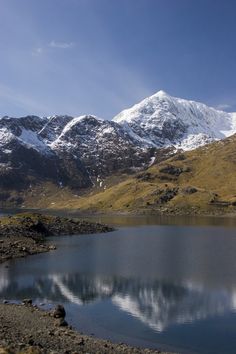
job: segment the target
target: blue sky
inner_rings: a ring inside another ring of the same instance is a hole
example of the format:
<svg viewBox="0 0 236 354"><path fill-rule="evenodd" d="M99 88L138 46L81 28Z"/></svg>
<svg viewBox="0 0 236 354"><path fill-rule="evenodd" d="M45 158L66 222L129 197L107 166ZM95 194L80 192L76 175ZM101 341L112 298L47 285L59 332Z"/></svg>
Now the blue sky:
<svg viewBox="0 0 236 354"><path fill-rule="evenodd" d="M0 116L6 115L17 116L32 114L42 115L65 114L76 116L87 113L110 119L122 110L161 89L174 96L201 101L212 106L223 108L229 111L236 110L236 0L43 0L0 0Z"/></svg>

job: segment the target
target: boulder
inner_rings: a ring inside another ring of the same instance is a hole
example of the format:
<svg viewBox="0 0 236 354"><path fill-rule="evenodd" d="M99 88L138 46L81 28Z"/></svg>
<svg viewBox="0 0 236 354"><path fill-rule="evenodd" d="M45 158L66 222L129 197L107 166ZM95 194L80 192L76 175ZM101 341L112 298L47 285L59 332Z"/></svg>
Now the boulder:
<svg viewBox="0 0 236 354"><path fill-rule="evenodd" d="M29 305L27 306L32 305L32 299L23 299L22 302L24 305Z"/></svg>
<svg viewBox="0 0 236 354"><path fill-rule="evenodd" d="M60 305L60 304L56 306L53 312L53 317L56 318L60 318L64 319L66 315L65 309L64 309L63 305Z"/></svg>

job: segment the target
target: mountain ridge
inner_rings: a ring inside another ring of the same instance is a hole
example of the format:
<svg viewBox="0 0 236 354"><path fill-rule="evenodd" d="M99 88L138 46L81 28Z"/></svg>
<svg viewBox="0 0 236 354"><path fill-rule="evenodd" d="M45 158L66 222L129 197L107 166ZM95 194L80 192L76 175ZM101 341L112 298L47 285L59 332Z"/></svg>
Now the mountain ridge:
<svg viewBox="0 0 236 354"><path fill-rule="evenodd" d="M161 90L128 109L125 109L112 119L117 122L136 135L142 137L144 144L150 145L156 147L173 145L184 150L190 150L215 140L222 139L236 133L236 112L229 113L217 110L202 103L194 101L170 96L166 92Z"/></svg>
<svg viewBox="0 0 236 354"><path fill-rule="evenodd" d="M91 115L86 115L75 117L64 115L58 115L47 117L29 116L17 118L4 116L0 120L0 194L0 200L4 201L6 191L26 189L33 185L50 182L59 188L69 187L77 192L87 188L100 188L104 191L107 187L105 180L109 177L118 174L132 174L147 168L155 162L165 160L178 150L191 150L216 140L221 139L236 132L236 113L228 113L216 110L203 104L172 97L163 91L160 91L119 114L110 121Z"/></svg>
<svg viewBox="0 0 236 354"><path fill-rule="evenodd" d="M117 183L114 183L104 191L95 191L79 198L67 198L67 201L60 202L55 195L51 195L51 200L55 201L55 206L59 209L67 208L86 212L111 213L128 213L180 215L235 215L236 209L236 134L227 138L190 151L182 152L177 152L169 158L167 158L132 176L126 176L126 178ZM48 205L50 209L50 202Z"/></svg>

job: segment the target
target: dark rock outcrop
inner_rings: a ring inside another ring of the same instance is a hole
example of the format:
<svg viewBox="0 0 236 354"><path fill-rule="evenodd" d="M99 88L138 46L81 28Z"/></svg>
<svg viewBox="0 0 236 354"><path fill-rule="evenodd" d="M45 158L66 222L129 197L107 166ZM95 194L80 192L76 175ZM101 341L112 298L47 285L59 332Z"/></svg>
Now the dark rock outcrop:
<svg viewBox="0 0 236 354"><path fill-rule="evenodd" d="M55 246L47 243L46 240L47 236L71 235L76 234L87 234L114 231L110 226L97 223L91 223L86 221L38 214L16 214L15 216L9 217L0 217L0 263L12 258L23 257L34 254L48 251L55 250Z"/></svg>
<svg viewBox="0 0 236 354"><path fill-rule="evenodd" d="M143 148L117 123L100 119L93 116L86 116L75 118L68 116L56 116L48 118L41 118L33 116L18 118L3 117L0 121L0 134L2 138L0 142L0 186L1 200L10 199L3 192L14 190L18 192L30 188L34 185L49 181L60 187L68 186L73 189L78 190L98 184L106 177L119 171L132 172L139 168L143 168L148 166L151 158L155 152L155 148ZM20 204L20 200L13 203Z"/></svg>

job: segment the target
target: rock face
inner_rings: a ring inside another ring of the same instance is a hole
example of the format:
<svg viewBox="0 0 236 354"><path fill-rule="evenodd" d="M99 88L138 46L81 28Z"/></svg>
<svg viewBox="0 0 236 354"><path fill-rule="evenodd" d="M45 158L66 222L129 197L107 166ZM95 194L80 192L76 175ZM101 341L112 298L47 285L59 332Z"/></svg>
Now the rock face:
<svg viewBox="0 0 236 354"><path fill-rule="evenodd" d="M50 145L51 149L56 152L59 156L63 156L67 155L71 156L79 156L86 168L89 174L92 179L107 176L117 171L128 168L144 166L150 160L151 154L150 149L138 146L129 134L118 124L114 122L100 119L93 116L83 116L73 119L67 124L65 126L61 133Z"/></svg>
<svg viewBox="0 0 236 354"><path fill-rule="evenodd" d="M19 189L26 188L35 182L51 180L59 186L68 186L76 189L88 187L100 182L106 176L118 171L143 167L148 165L153 154L153 149L140 147L126 131L115 122L99 119L93 116L84 116L76 118L65 116L56 116L48 118L41 118L34 116L15 118L3 117L0 121L0 184L4 191L8 189Z"/></svg>
<svg viewBox="0 0 236 354"><path fill-rule="evenodd" d="M203 104L172 97L160 90L159 92L131 108L122 112L111 121L101 119L91 115L87 115L75 118L70 116L55 116L42 118L35 116L30 116L18 118L4 117L0 119L0 199L7 198L7 190L27 189L31 184L50 181L61 187L66 186L75 189L79 189L101 184L104 177L123 171L134 171L147 167L151 164L167 158L176 148L189 150L212 141L224 138L236 132L236 114L218 111L208 107Z"/></svg>
<svg viewBox="0 0 236 354"><path fill-rule="evenodd" d="M0 185L5 190L13 188L18 189L26 188L35 181L46 180L51 180L60 185L66 184L73 187L86 187L92 184L85 167L79 158L72 155L64 155L63 157L56 153L44 140L40 135L40 131L48 124L48 119L31 116L18 118L3 117L0 121Z"/></svg>

